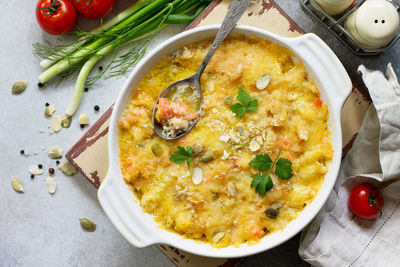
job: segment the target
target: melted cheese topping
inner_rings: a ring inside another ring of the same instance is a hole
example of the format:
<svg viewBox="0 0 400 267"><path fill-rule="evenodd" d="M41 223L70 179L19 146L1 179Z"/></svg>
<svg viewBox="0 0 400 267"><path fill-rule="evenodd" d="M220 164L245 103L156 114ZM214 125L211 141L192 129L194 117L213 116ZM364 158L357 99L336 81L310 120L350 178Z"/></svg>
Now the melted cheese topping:
<svg viewBox="0 0 400 267"><path fill-rule="evenodd" d="M243 243L253 244L269 233L281 230L292 220L315 198L327 172L333 152L328 124L328 110L319 97L319 91L299 59L288 49L266 40L255 38L227 38L219 48L200 79L204 100L200 120L190 133L175 141L166 141L156 135L151 124L152 111L158 95L163 89L176 80L188 77L196 71L211 45L210 39L185 46L160 60L142 79L129 102L119 123L119 139L121 170L124 178L136 195L144 211L152 214L161 227L189 238L211 243L214 247L238 246ZM267 153L274 159L281 149L281 156L292 161L293 177L287 181L270 174L275 186L263 197L250 187L252 177L261 172L249 166L249 162L258 154ZM236 97L239 86L259 101L258 112L247 111L243 117L237 117L223 101L228 96L234 97L232 103L237 103ZM169 159L179 146L197 146L200 156L196 156L188 169L187 163L177 164ZM271 204L280 207L278 216L274 219L267 217L265 211ZM258 90L256 84L257 80L266 75L270 75L270 82L264 90ZM207 162L201 161L201 155L208 150L213 150L214 159Z"/></svg>

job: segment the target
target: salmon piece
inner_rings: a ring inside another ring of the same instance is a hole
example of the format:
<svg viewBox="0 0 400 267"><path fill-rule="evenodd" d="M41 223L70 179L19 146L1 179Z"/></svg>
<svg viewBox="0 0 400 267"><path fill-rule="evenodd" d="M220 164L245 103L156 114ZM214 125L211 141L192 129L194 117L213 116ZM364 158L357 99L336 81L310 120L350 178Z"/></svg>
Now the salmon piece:
<svg viewBox="0 0 400 267"><path fill-rule="evenodd" d="M263 236L265 233L262 228L258 225L253 225L251 229L252 236L253 234L254 236L259 238Z"/></svg>
<svg viewBox="0 0 400 267"><path fill-rule="evenodd" d="M170 103L168 99L164 98L160 98L158 101L157 108L156 117L158 121L164 120L167 121L173 117L173 110Z"/></svg>
<svg viewBox="0 0 400 267"><path fill-rule="evenodd" d="M190 111L189 107L182 101L178 101L178 102L172 104L172 110L174 117L175 117L190 121L195 119L199 116L198 112L191 114Z"/></svg>

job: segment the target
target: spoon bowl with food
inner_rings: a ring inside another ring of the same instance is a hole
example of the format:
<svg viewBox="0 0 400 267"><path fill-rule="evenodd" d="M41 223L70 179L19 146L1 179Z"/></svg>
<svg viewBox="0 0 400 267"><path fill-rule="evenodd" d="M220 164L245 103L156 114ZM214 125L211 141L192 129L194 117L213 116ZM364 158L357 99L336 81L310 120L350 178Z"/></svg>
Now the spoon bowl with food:
<svg viewBox="0 0 400 267"><path fill-rule="evenodd" d="M234 0L231 5L217 34L208 52L196 73L192 76L188 78L180 80L170 85L160 93L154 106L152 119L155 132L163 139L172 140L178 139L188 133L195 125L200 118L202 101L202 95L200 82L200 78L204 70L212 57L219 46L234 27L247 8L250 4L252 0Z"/></svg>

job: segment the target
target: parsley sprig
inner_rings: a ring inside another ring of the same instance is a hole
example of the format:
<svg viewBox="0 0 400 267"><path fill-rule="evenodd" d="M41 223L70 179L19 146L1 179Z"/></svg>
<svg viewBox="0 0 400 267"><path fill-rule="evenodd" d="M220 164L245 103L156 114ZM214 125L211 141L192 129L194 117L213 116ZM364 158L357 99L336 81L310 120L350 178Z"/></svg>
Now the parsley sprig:
<svg viewBox="0 0 400 267"><path fill-rule="evenodd" d="M184 147L178 146L178 150L171 155L170 160L178 164L181 164L187 161L188 168L190 168L190 164L193 160L192 154L193 152L193 150L191 146L187 146L186 149Z"/></svg>
<svg viewBox="0 0 400 267"><path fill-rule="evenodd" d="M244 116L245 112L248 111L257 111L258 109L258 100L256 99L251 100L250 95L241 88L239 88L237 97L236 97L239 102L230 106L231 111L235 113L237 115L236 116L240 117Z"/></svg>
<svg viewBox="0 0 400 267"><path fill-rule="evenodd" d="M273 162L268 154L261 154L257 155L254 159L249 162L249 165L261 171L268 171L263 174L258 174L254 176L251 185L252 188L255 187L255 191L259 193L260 195L265 196L266 192L273 188L273 184L272 180L270 176L271 171L275 168L275 174L281 179L285 180L290 179L293 175L291 167L292 163L288 159L280 157L281 150Z"/></svg>

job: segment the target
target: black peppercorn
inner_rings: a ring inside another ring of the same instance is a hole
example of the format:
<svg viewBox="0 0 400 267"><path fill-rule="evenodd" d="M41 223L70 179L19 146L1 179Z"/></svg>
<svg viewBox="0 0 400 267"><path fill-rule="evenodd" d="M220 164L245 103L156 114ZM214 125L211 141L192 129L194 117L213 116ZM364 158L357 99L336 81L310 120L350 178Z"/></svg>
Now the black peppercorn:
<svg viewBox="0 0 400 267"><path fill-rule="evenodd" d="M25 153L25 151L24 150L20 150L20 154L24 155Z"/></svg>
<svg viewBox="0 0 400 267"><path fill-rule="evenodd" d="M43 84L39 82L38 85L38 87L43 87Z"/></svg>
<svg viewBox="0 0 400 267"><path fill-rule="evenodd" d="M60 163L59 159L58 161L57 159L56 164L59 165Z"/></svg>
<svg viewBox="0 0 400 267"><path fill-rule="evenodd" d="M103 67L101 66L99 66L99 70L102 71L103 69Z"/></svg>
<svg viewBox="0 0 400 267"><path fill-rule="evenodd" d="M95 111L99 111L100 107L97 105L95 105L94 108Z"/></svg>
<svg viewBox="0 0 400 267"><path fill-rule="evenodd" d="M43 165L42 164L38 164L38 168L41 169L43 168Z"/></svg>
<svg viewBox="0 0 400 267"><path fill-rule="evenodd" d="M86 92L88 92L89 88L86 87L84 90Z"/></svg>
<svg viewBox="0 0 400 267"><path fill-rule="evenodd" d="M30 179L34 179L34 177L35 177L32 173L30 177L32 178Z"/></svg>
<svg viewBox="0 0 400 267"><path fill-rule="evenodd" d="M80 124L80 128L84 129L83 128L86 126L84 124Z"/></svg>
<svg viewBox="0 0 400 267"><path fill-rule="evenodd" d="M49 103L45 103L45 106L48 107L49 105Z"/></svg>
<svg viewBox="0 0 400 267"><path fill-rule="evenodd" d="M50 174L54 174L55 171L54 168L49 168L49 172Z"/></svg>

